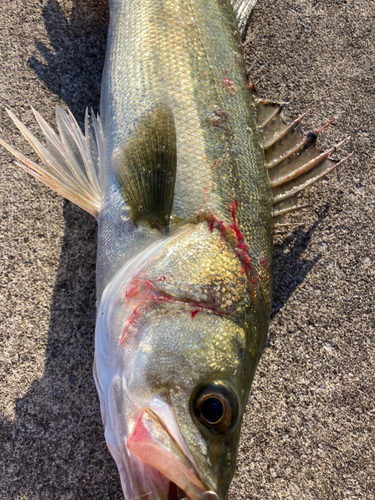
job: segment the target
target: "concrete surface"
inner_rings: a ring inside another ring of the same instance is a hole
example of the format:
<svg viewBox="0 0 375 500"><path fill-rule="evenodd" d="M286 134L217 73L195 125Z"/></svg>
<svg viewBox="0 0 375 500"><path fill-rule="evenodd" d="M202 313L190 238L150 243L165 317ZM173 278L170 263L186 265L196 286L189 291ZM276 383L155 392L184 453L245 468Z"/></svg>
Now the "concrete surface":
<svg viewBox="0 0 375 500"><path fill-rule="evenodd" d="M246 44L249 65L255 78L264 78L259 86L261 95L290 102L287 115L293 117L312 106L313 111L302 126L307 132L336 115L339 119L319 140L324 147L350 134L353 140L342 148L341 156L353 151L354 155L345 165L307 193L305 199L314 204L311 212L297 216L307 227L276 241L274 309L268 345L259 366L243 426L237 473L231 490L230 499L279 500L371 500L375 498L374 433L374 206L375 202L374 147L374 37L375 3L371 0L260 0L252 20ZM1 150L0 214L1 218L0 299L0 500L79 499L118 500L122 498L117 472L104 441L98 401L92 375L95 292L96 225L89 215L50 192L16 167L13 158ZM68 106L81 121L86 106L98 107L108 16L106 0L0 0L0 135L26 153L30 151L9 121L3 108L10 107L32 130L36 130L29 105L34 106L53 124L55 105Z"/></svg>

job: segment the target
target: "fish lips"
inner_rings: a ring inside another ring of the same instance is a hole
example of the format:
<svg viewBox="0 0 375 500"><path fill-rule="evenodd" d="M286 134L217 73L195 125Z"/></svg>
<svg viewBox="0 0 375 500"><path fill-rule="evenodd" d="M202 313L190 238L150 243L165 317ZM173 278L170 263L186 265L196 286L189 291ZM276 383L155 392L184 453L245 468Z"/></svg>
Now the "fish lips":
<svg viewBox="0 0 375 500"><path fill-rule="evenodd" d="M154 468L165 478L170 481L169 491L167 500L178 500L187 497L191 500L219 500L218 495L208 487L207 483L201 476L196 466L190 457L186 446L181 436L177 436L178 432L171 432L162 418L150 408L145 408L140 414L126 443L127 450L144 463Z"/></svg>

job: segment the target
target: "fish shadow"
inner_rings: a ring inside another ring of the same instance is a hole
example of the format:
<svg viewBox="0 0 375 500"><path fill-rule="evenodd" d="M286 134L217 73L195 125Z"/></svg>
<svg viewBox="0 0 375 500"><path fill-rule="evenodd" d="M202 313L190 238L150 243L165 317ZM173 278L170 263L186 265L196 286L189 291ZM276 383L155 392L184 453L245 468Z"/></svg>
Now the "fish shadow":
<svg viewBox="0 0 375 500"><path fill-rule="evenodd" d="M87 106L97 112L99 105L101 82L101 76L104 60L109 18L108 0L75 0L68 20L57 0L50 0L43 9L43 21L50 40L50 47L36 40L35 45L39 53L39 57L33 56L29 58L28 63L43 83L55 94L62 99L77 117L82 117Z"/></svg>
<svg viewBox="0 0 375 500"><path fill-rule="evenodd" d="M302 255L309 245L311 238L318 226L327 214L330 205L326 205L319 215L316 221L308 230L299 229L293 232L285 238L281 242L274 245L274 267L273 274L274 278L271 317L272 320L282 308L288 299L302 282L313 267L317 263L321 257L320 253L315 256L312 260L302 260Z"/></svg>
<svg viewBox="0 0 375 500"><path fill-rule="evenodd" d="M6 486L2 488L3 499L28 498L42 500L94 499L122 500L123 496L116 467L106 447L98 399L92 375L96 299L95 298L96 223L90 216L69 202L65 202L63 212L65 225L64 236L52 301L43 377L33 383L27 394L16 402L16 417L14 421L0 417L0 434L2 438L2 455L6 469ZM29 58L29 65L48 88L66 102L81 124L85 107L99 108L100 83L105 50L108 15L106 0L76 0L68 21L57 1L50 0L43 9L44 23L50 38L51 49L36 41L36 46L45 63L35 57ZM272 316L274 317L318 260L319 255L311 261L302 261L301 256L323 216L307 232L297 231L275 246L274 293Z"/></svg>
<svg viewBox="0 0 375 500"><path fill-rule="evenodd" d="M304 231L300 228L290 234L281 242L274 244L273 260L274 264L273 275L274 280L273 285L273 292L271 312L271 321L284 306L289 298L303 281L314 266L321 259L321 253L319 253L311 260L302 260L302 254L307 248L314 233L317 228L327 214L330 206L326 205L322 211L318 215L316 222L308 229ZM272 347L276 333L270 329L265 348Z"/></svg>
<svg viewBox="0 0 375 500"><path fill-rule="evenodd" d="M0 422L1 448L1 460L6 464L4 481L1 488L4 499L78 499L123 500L120 484L116 467L107 449L104 437L99 404L92 373L94 350L95 306L95 271L97 228L96 223L88 214L66 201L63 210L65 227L63 241L53 294L45 357L45 366L42 378L33 382L25 396L16 401L16 419L11 422L2 417Z"/></svg>

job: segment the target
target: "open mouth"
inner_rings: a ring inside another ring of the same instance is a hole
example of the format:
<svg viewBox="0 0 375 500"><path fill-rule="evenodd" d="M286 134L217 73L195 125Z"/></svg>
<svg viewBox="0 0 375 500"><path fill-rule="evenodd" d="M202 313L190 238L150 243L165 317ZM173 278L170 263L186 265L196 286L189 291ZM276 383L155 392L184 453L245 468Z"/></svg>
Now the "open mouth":
<svg viewBox="0 0 375 500"><path fill-rule="evenodd" d="M186 493L173 483L170 483L170 485L168 495L168 500L191 500L186 494ZM200 500L219 500L218 496L215 492L211 491L206 491L197 499Z"/></svg>
<svg viewBox="0 0 375 500"><path fill-rule="evenodd" d="M175 483L171 482L169 487L168 496L168 500L192 500L187 497L187 496L185 492L178 487Z"/></svg>
<svg viewBox="0 0 375 500"><path fill-rule="evenodd" d="M168 500L219 500L217 494L212 491L201 476L195 465L183 450L176 439L169 431L162 419L150 408L146 408L140 415L126 444L128 450L140 460L155 470L162 479L164 493L161 498ZM157 493L156 499L160 497Z"/></svg>

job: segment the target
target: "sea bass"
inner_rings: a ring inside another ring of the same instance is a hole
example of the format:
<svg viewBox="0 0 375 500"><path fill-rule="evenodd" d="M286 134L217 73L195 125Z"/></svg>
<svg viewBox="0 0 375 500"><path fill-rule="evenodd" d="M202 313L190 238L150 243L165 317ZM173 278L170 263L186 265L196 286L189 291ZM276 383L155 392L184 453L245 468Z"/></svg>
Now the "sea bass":
<svg viewBox="0 0 375 500"><path fill-rule="evenodd" d="M242 41L255 0L110 0L110 22L99 118L86 112L84 134L70 112L56 110L59 137L37 112L33 111L47 141L45 148L10 111L10 116L43 162L40 166L0 140L22 163L20 167L98 219L97 295L98 305L95 344L94 378L98 389L107 445L117 464L125 499L144 498L151 500L225 500L234 473L241 423L252 380L267 337L272 291L272 235L288 225L283 215L305 207L298 204L297 194L341 163L329 157L336 147L323 152L314 147L317 135L325 126L303 138L297 128L300 118L288 125L282 117L282 104L259 98L246 75Z"/></svg>

